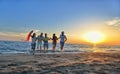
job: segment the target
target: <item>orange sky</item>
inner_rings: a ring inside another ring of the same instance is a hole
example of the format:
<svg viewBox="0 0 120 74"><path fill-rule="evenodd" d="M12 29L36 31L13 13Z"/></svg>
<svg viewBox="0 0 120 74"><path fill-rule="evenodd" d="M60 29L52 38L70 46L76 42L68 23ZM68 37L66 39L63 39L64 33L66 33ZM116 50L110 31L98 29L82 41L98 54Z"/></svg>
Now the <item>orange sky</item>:
<svg viewBox="0 0 120 74"><path fill-rule="evenodd" d="M102 44L109 44L116 45L120 45L120 19L118 18L113 18L115 19L108 20L100 23L100 22L98 23L90 24L89 27L85 25L81 27L81 26L76 27L71 29L72 30L65 31L66 36L67 34L68 41L66 42L71 43L88 43L84 40L83 40L82 36L86 33L95 30L93 31L97 31L103 33L105 35L105 39L103 43L102 41ZM24 33L8 32L0 32L0 40L8 40L21 41L25 41L26 39L26 37L28 33ZM51 38L52 34L52 33L47 35L49 35ZM60 33L57 33L57 35L58 37Z"/></svg>

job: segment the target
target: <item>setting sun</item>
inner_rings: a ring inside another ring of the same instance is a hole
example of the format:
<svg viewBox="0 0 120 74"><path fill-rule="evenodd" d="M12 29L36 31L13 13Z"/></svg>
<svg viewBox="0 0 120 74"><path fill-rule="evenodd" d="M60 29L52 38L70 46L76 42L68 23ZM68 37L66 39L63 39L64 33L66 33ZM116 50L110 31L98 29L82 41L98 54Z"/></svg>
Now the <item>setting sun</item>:
<svg viewBox="0 0 120 74"><path fill-rule="evenodd" d="M84 37L85 41L93 43L99 43L104 41L105 37L103 33L95 31L90 31L92 32L86 32L88 33L84 34L83 39Z"/></svg>

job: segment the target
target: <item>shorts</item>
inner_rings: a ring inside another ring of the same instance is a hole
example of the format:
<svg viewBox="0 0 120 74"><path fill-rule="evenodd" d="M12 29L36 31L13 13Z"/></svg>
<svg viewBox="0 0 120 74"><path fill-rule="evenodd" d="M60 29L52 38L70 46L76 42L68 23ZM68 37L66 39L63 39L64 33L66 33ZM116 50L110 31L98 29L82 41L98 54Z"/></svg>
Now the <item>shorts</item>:
<svg viewBox="0 0 120 74"><path fill-rule="evenodd" d="M60 42L60 45L63 46L64 46L64 42Z"/></svg>
<svg viewBox="0 0 120 74"><path fill-rule="evenodd" d="M42 42L37 42L37 47L38 47L42 46Z"/></svg>
<svg viewBox="0 0 120 74"><path fill-rule="evenodd" d="M47 44L49 43L45 44L44 43L44 47L47 47L47 49L49 45Z"/></svg>
<svg viewBox="0 0 120 74"><path fill-rule="evenodd" d="M34 49L35 49L36 45L36 43L31 43L31 48Z"/></svg>

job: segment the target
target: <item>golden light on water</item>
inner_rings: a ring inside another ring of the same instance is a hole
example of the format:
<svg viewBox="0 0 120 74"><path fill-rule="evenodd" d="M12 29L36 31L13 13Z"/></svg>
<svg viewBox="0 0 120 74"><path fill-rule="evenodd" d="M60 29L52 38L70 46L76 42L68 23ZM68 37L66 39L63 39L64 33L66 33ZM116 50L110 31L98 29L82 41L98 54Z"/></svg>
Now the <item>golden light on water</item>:
<svg viewBox="0 0 120 74"><path fill-rule="evenodd" d="M95 43L99 43L104 41L105 39L105 35L103 33L96 31L92 31L85 33L83 36L84 40L88 42Z"/></svg>

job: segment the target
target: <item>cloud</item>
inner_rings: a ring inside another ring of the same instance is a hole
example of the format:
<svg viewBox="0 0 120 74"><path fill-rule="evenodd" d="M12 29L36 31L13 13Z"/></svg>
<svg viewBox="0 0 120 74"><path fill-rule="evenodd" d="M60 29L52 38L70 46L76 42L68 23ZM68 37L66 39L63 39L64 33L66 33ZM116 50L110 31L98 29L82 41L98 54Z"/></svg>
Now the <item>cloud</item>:
<svg viewBox="0 0 120 74"><path fill-rule="evenodd" d="M20 41L22 41L20 40L25 41L29 32L24 32L20 33L14 32L0 32L0 40L9 40ZM40 32L41 31L36 29L32 31L36 32L35 33L39 34Z"/></svg>
<svg viewBox="0 0 120 74"><path fill-rule="evenodd" d="M39 33L41 31L39 30L35 29L37 30L32 30L36 33Z"/></svg>
<svg viewBox="0 0 120 74"><path fill-rule="evenodd" d="M23 36L27 34L28 33L22 33L10 32L0 32L0 35L3 36L12 36L10 37L15 36Z"/></svg>
<svg viewBox="0 0 120 74"><path fill-rule="evenodd" d="M15 40L19 41L24 40L26 39L27 33L22 33L10 32L0 32L0 40Z"/></svg>
<svg viewBox="0 0 120 74"><path fill-rule="evenodd" d="M107 25L105 26L110 27L114 29L115 30L116 30L120 31L120 18L118 17L116 17L112 19L105 22L104 21L104 25Z"/></svg>
<svg viewBox="0 0 120 74"><path fill-rule="evenodd" d="M106 22L105 23L106 25L111 26L116 26L116 27L120 26L120 18L117 17L113 19Z"/></svg>

